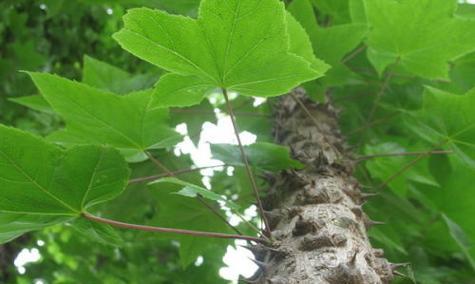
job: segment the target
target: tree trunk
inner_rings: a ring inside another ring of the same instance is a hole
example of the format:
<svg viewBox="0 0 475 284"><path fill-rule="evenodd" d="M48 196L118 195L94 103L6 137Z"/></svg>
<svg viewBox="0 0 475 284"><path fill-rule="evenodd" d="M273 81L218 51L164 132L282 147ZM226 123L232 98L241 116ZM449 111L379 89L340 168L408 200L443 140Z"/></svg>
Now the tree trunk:
<svg viewBox="0 0 475 284"><path fill-rule="evenodd" d="M336 112L330 104L317 104L308 99L302 90L297 90L279 100L274 108L274 134L277 142L290 147L293 157L305 165L305 169L284 171L274 178L265 206L267 210L273 237L277 242L273 248L255 247L254 251L262 269L254 282L270 284L314 283L331 284L389 283L393 277L392 266L383 256L383 250L371 247L366 230L373 223L361 209L366 196L360 190L358 182L352 175L354 164L345 146L345 142L339 130ZM304 103L306 110L299 104Z"/></svg>

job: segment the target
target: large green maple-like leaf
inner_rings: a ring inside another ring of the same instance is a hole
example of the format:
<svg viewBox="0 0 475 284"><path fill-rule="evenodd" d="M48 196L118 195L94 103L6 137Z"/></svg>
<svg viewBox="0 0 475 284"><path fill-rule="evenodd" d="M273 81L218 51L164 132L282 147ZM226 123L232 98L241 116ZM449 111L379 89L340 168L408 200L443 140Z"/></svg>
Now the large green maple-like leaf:
<svg viewBox="0 0 475 284"><path fill-rule="evenodd" d="M475 89L464 95L457 95L433 88L427 88L424 94L424 99L423 108L415 114L417 121L412 127L417 133L435 146L439 145L443 146L447 145L451 147L465 163L475 168L475 93Z"/></svg>
<svg viewBox="0 0 475 284"><path fill-rule="evenodd" d="M120 154L113 149L93 146L78 146L65 151L58 147L27 133L0 125L0 242L5 242L25 232L69 220L78 216L89 207L109 200L119 195L125 187L128 179L129 171L126 163Z"/></svg>
<svg viewBox="0 0 475 284"><path fill-rule="evenodd" d="M181 16L167 14L162 11L143 8L129 10L124 19L125 27L113 36L124 48L133 54L170 72L161 78L157 86L153 107L164 106L186 106L199 103L205 94L222 88L249 96L274 96L282 94L303 82L318 78L328 69L327 65L313 57L310 63L307 59L308 50L303 54L296 54L290 48L290 39L288 31L288 17L283 4L276 0L231 0L227 1L215 0L202 0L197 20ZM301 38L300 32L296 37Z"/></svg>
<svg viewBox="0 0 475 284"><path fill-rule="evenodd" d="M448 78L448 62L475 50L475 20L453 16L457 6L457 0L402 0L398 1L390 0L366 0L365 4L368 23L371 27L368 42L368 55L371 62L380 74L388 65L398 62L405 69L411 73L428 78Z"/></svg>
<svg viewBox="0 0 475 284"><path fill-rule="evenodd" d="M147 149L168 147L180 140L180 136L167 125L168 115L168 109L150 109L151 91L147 90L135 92L124 96L118 96L112 93L94 88L87 85L46 73L30 73L31 77L47 101L57 113L59 113L66 122L67 128L51 136L52 140L68 144L104 144L130 151L143 151Z"/></svg>

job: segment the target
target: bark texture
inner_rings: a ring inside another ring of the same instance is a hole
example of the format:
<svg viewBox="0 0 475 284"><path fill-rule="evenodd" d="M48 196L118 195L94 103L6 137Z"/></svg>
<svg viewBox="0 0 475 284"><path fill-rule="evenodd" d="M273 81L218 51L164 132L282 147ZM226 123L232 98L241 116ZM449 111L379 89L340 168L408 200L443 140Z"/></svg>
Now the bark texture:
<svg viewBox="0 0 475 284"><path fill-rule="evenodd" d="M278 143L289 146L295 159L305 164L305 168L297 171L284 171L273 180L265 205L271 225L272 236L277 241L273 248L255 247L254 251L262 267L260 275L255 278L255 283L278 284L309 283L336 284L389 283L393 277L392 266L383 256L383 251L372 247L367 236L367 228L372 222L361 209L366 197L360 190L358 182L352 175L354 164L351 160L351 155L346 149L344 139L340 133L336 113L329 104L317 104L308 99L301 89L280 99L275 107L274 135ZM313 120L297 102L302 102L310 112Z"/></svg>

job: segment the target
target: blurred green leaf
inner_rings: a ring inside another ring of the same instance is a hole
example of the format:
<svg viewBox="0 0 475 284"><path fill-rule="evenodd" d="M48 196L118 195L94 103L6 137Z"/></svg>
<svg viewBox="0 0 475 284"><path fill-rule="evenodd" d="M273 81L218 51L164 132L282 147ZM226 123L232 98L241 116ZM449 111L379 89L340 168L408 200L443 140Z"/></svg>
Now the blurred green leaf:
<svg viewBox="0 0 475 284"><path fill-rule="evenodd" d="M288 148L280 145L264 142L257 142L259 143L252 144L248 146L244 146L244 150L251 166L264 170L275 171L292 168L301 168L304 166L299 162L290 158L290 156ZM235 145L227 144L211 144L211 150L214 158L222 161L228 165L244 166L241 157L239 147Z"/></svg>
<svg viewBox="0 0 475 284"><path fill-rule="evenodd" d="M389 65L397 62L408 71L419 76L432 79L448 79L449 62L475 50L475 20L453 16L457 5L456 1L438 0L403 0L399 1L391 0L366 0L365 4L370 32L368 39L368 57L380 75Z"/></svg>

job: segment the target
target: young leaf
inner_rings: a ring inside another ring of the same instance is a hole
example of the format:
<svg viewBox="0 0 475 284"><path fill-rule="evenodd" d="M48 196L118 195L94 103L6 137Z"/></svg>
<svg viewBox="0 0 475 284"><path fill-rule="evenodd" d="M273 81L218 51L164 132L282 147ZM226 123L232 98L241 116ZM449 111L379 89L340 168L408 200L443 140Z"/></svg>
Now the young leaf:
<svg viewBox="0 0 475 284"><path fill-rule="evenodd" d="M212 0L203 0L200 6L198 20L169 14L162 11L143 8L130 10L124 18L125 27L113 36L123 48L135 55L172 73L159 81L152 107L169 106L187 106L199 103L205 94L219 88L223 88L249 96L275 96L286 92L303 82L318 78L328 69L327 65L312 56L312 62L308 62L302 54L294 54L289 48L289 36L287 30L287 15L283 4L276 0L232 0L228 1ZM169 91L176 90L175 94Z"/></svg>
<svg viewBox="0 0 475 284"><path fill-rule="evenodd" d="M292 168L301 168L303 165L298 161L291 159L287 147L265 142L261 142L253 144L244 147L247 156L251 165L263 170L276 171ZM240 157L240 153L239 149L236 145L224 144L212 144L211 148L214 158L220 160L229 165L244 166L244 165Z"/></svg>
<svg viewBox="0 0 475 284"><path fill-rule="evenodd" d="M207 199L214 201L220 201L226 204L230 209L238 210L239 206L223 197L223 196L217 194L203 187L171 177L163 178L155 181L149 184L152 185L162 183L170 183L179 185L184 186L180 191L174 193L182 196L189 197L196 197L199 195Z"/></svg>
<svg viewBox="0 0 475 284"><path fill-rule="evenodd" d="M147 149L163 148L174 144L180 139L178 134L166 124L168 119L168 109L157 109L151 110L149 107L151 90L140 91L123 96L118 96L112 93L94 88L84 84L68 80L54 75L43 73L30 73L32 79L43 95L57 113L61 114L67 125L66 130L54 136L60 142L74 144L106 144L121 149L143 151Z"/></svg>
<svg viewBox="0 0 475 284"><path fill-rule="evenodd" d="M121 156L114 149L89 146L83 146L75 147L65 151L39 138L18 130L0 125L0 176L0 221L9 223L0 223L0 242L8 240L25 232L68 220L75 217L88 208L94 205L114 198L122 192L126 185L129 173L127 165Z"/></svg>
<svg viewBox="0 0 475 284"><path fill-rule="evenodd" d="M399 61L401 66L411 73L424 77L433 79L448 78L448 62L471 52L475 50L475 20L453 16L457 6L457 1L439 0L403 0L399 1L391 0L366 0L365 4L370 32L368 40L368 55L371 62L380 74L385 70L387 66Z"/></svg>

